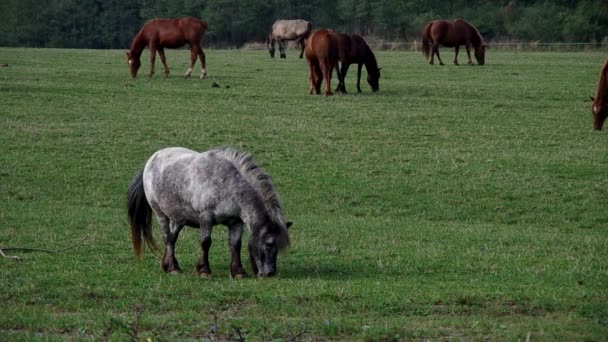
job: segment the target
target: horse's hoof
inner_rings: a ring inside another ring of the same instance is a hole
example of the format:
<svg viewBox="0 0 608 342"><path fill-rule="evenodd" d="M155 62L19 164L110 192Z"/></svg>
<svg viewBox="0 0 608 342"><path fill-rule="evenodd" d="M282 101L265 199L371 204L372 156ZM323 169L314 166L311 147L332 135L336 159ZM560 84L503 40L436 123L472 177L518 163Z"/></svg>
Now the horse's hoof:
<svg viewBox="0 0 608 342"><path fill-rule="evenodd" d="M235 279L242 279L246 278L246 274L242 273L244 274L239 274L241 273L233 275L232 274L232 278Z"/></svg>
<svg viewBox="0 0 608 342"><path fill-rule="evenodd" d="M212 276L212 274L210 273L201 272L203 273L199 273L199 277L206 279L210 279Z"/></svg>
<svg viewBox="0 0 608 342"><path fill-rule="evenodd" d="M180 270L173 270L168 273L171 275L176 275L180 274Z"/></svg>

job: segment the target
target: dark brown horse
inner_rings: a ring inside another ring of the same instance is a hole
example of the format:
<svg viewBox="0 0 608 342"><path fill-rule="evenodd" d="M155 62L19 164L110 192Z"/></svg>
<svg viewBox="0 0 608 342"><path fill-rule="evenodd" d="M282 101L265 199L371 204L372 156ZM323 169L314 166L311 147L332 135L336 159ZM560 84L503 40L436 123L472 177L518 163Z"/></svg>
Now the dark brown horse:
<svg viewBox="0 0 608 342"><path fill-rule="evenodd" d="M435 20L428 23L425 27L422 33L422 47L423 53L428 60L430 53L430 64L434 64L434 55L436 54L441 66L443 63L439 54L439 45L455 48L455 53L454 64L458 65L457 57L460 45L465 45L468 58L468 64L473 64L470 55L470 47L473 46L475 50L475 57L479 65L485 65L485 44L483 38L477 29L471 24L461 19L457 19L452 22L441 20Z"/></svg>
<svg viewBox="0 0 608 342"><path fill-rule="evenodd" d="M184 76L186 78L190 77L194 65L198 56L201 62L201 79L206 76L206 66L205 55L202 48L201 42L202 38L208 27L207 23L196 18L186 17L185 18L169 19L154 19L147 22L140 30L133 39L130 50L126 52L131 75L134 79L141 64L140 59L143 49L147 46L150 51L150 57L151 67L149 76L152 77L155 69L155 56L157 51L164 66L164 77L168 77L169 71L164 52L164 48L179 48L189 43L191 52L190 64Z"/></svg>
<svg viewBox="0 0 608 342"><path fill-rule="evenodd" d="M593 101L592 107L593 119L593 126L594 130L601 130L604 122L608 116L608 58L604 63L601 69L598 83L597 88L596 96L591 98Z"/></svg>
<svg viewBox="0 0 608 342"><path fill-rule="evenodd" d="M357 91L361 92L360 84L361 72L364 64L368 73L367 81L374 92L379 90L380 69L378 66L377 61L371 49L362 37L356 34L349 35L345 34L339 34L340 50L340 55L341 66L339 74L340 76L340 82L336 91L346 93L345 83L344 80L351 64L358 64L357 83Z"/></svg>
<svg viewBox="0 0 608 342"><path fill-rule="evenodd" d="M338 35L335 31L326 29L320 29L312 33L307 42L305 50L305 54L309 70L310 89L309 94L320 94L321 81L325 80L325 96L332 95L331 88L331 79L334 67L338 75L338 79L340 79L340 72L337 66L339 58L339 40Z"/></svg>

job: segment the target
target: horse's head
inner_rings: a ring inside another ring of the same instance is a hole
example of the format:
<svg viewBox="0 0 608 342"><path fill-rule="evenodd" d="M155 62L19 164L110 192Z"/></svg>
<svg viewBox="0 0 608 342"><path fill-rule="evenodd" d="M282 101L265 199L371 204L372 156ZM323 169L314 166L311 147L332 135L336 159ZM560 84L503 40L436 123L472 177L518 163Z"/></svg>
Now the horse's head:
<svg viewBox="0 0 608 342"><path fill-rule="evenodd" d="M283 227L279 227L274 224L269 224L260 230L258 234L253 234L249 241L248 246L251 265L256 277L271 277L275 275L277 271L276 263L279 250L286 248L289 243L289 239L287 235L287 230L291 225L290 221Z"/></svg>
<svg viewBox="0 0 608 342"><path fill-rule="evenodd" d="M483 44L478 45L480 46L475 47L475 57L477 61L478 65L484 65L485 63L485 50L486 46Z"/></svg>
<svg viewBox="0 0 608 342"><path fill-rule="evenodd" d="M135 57L134 56L131 52L132 51L126 51L128 66L129 64L130 71L132 78L135 78L139 69L141 65L140 59Z"/></svg>
<svg viewBox="0 0 608 342"><path fill-rule="evenodd" d="M378 69L370 73L368 69L368 72L367 81L370 86L374 92L379 91L379 86L380 72L381 68L378 68Z"/></svg>
<svg viewBox="0 0 608 342"><path fill-rule="evenodd" d="M593 119L593 129L596 130L601 130L603 125L605 121L608 116L608 108L597 101L592 97L593 103L592 107Z"/></svg>
<svg viewBox="0 0 608 342"><path fill-rule="evenodd" d="M267 38L267 47L271 58L274 58L275 54L275 43L271 33L270 32Z"/></svg>

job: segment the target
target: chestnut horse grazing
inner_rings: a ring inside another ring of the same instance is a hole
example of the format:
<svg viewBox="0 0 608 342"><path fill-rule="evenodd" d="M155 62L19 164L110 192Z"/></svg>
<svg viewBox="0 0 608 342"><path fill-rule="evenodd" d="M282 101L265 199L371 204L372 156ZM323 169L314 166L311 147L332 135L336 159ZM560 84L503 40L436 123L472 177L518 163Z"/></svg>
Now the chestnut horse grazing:
<svg viewBox="0 0 608 342"><path fill-rule="evenodd" d="M169 71L164 52L164 48L178 48L188 44L190 45L191 55L189 67L184 76L186 78L190 77L198 55L201 62L201 71L200 78L203 79L207 75L205 56L201 43L202 38L208 27L207 23L196 18L186 17L185 18L169 19L153 19L144 24L143 26L133 39L130 50L126 52L131 75L134 79L141 64L140 59L143 49L147 46L150 51L150 57L151 67L149 76L152 77L155 71L155 56L157 51L164 66L164 77L168 77Z"/></svg>
<svg viewBox="0 0 608 342"><path fill-rule="evenodd" d="M378 66L375 56L371 49L362 37L356 34L349 35L345 34L339 34L340 50L339 58L341 63L340 74L340 82L336 90L343 93L346 93L345 83L344 81L350 64L358 64L357 83L357 91L361 93L360 82L362 67L365 64L368 76L367 77L367 81L374 92L379 90L380 69Z"/></svg>
<svg viewBox="0 0 608 342"><path fill-rule="evenodd" d="M475 57L479 65L485 65L485 44L483 38L477 29L473 25L462 19L457 19L452 22L441 20L435 20L428 23L425 27L422 33L422 48L424 56L428 59L430 53L430 64L434 64L434 55L436 54L441 66L443 63L439 54L439 45L455 48L455 53L454 64L458 65L457 57L460 45L465 45L468 58L468 64L472 64L470 53L471 45L475 50Z"/></svg>
<svg viewBox="0 0 608 342"><path fill-rule="evenodd" d="M310 34L312 25L310 22L302 19L286 20L279 20L275 21L269 34L267 40L267 46L270 56L274 59L275 51L275 43L278 42L280 55L280 58L286 58L285 49L286 41L295 40L297 45L302 49L298 58L302 58L305 47L306 41Z"/></svg>
<svg viewBox="0 0 608 342"><path fill-rule="evenodd" d="M325 80L325 96L332 95L331 88L331 79L334 67L338 75L338 79L341 79L340 72L338 67L339 53L339 40L338 35L335 31L326 29L321 29L312 33L307 42L305 50L305 54L308 66L310 86L309 94L320 94L321 81Z"/></svg>
<svg viewBox="0 0 608 342"><path fill-rule="evenodd" d="M248 245L249 257L254 275L260 277L275 276L278 251L289 247L289 228L291 224L285 220L278 195L273 186L269 176L258 166L249 154L229 148L220 148L201 153L184 148L175 147L159 150L149 158L143 170L136 175L128 189L128 212L133 246L137 256L141 256L143 239L152 248L156 247L151 228L151 215L155 213L165 241L165 252L161 266L164 271L174 273L180 270L175 254L175 246L180 232L185 225L200 228L202 253L195 270L202 276L210 276L209 255L212 227L221 223L229 228L228 240L231 252L230 275L237 278L246 276L241 261L241 240L245 224L249 227L250 235Z"/></svg>
<svg viewBox="0 0 608 342"><path fill-rule="evenodd" d="M596 96L591 98L593 102L592 106L593 120L593 126L594 130L601 130L603 125L605 121L608 116L608 58L604 63L601 69L598 83L597 88Z"/></svg>

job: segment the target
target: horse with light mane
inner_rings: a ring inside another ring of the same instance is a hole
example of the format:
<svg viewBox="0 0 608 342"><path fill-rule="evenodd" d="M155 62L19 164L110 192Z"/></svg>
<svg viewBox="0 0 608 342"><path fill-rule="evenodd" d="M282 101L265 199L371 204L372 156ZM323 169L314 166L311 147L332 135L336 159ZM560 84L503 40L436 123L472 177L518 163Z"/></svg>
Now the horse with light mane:
<svg viewBox="0 0 608 342"><path fill-rule="evenodd" d="M306 44L305 53L309 71L309 94L320 94L321 81L325 80L325 96L332 95L331 88L331 81L333 70L335 67L339 81L341 79L339 67L337 67L339 58L339 39L338 35L334 30L322 29L312 33Z"/></svg>
<svg viewBox="0 0 608 342"><path fill-rule="evenodd" d="M482 36L476 27L464 20L457 19L452 22L441 20L435 20L428 23L423 30L422 35L422 52L428 60L430 53L430 59L429 64L434 64L434 54L439 59L440 65L444 65L439 54L439 45L455 48L454 64L458 65L457 59L460 45L465 45L468 58L468 64L473 64L470 54L470 47L473 46L476 60L479 65L485 65L485 44Z"/></svg>
<svg viewBox="0 0 608 342"><path fill-rule="evenodd" d="M135 78L141 65L140 57L146 45L150 51L150 61L151 65L149 77L153 76L155 72L155 60L156 52L158 52L164 67L164 77L168 77L169 71L164 52L164 48L178 48L188 44L190 45L190 64L183 78L190 77L198 55L201 62L201 69L200 78L203 79L207 75L205 56L202 46L202 38L208 27L206 22L196 18L188 17L183 18L171 19L153 19L147 22L143 26L133 39L130 49L126 52L132 78Z"/></svg>
<svg viewBox="0 0 608 342"><path fill-rule="evenodd" d="M128 188L128 212L133 246L138 259L142 253L142 240L146 242L150 248L157 249L151 229L151 214L155 213L165 241L165 251L161 266L164 271L173 273L180 271L174 248L180 232L185 225L201 229L201 256L196 267L197 273L202 276L212 275L208 257L211 244L212 227L218 224L227 225L229 232L229 243L231 252L230 275L239 278L246 275L240 259L241 240L245 224L249 227L250 235L248 245L250 260L254 275L261 277L269 277L276 274L277 253L290 245L288 228L292 225L285 220L279 198L268 175L256 164L251 155L229 148L220 148L201 153L184 148L176 147L159 150L149 158L143 170L136 175Z"/></svg>
<svg viewBox="0 0 608 342"><path fill-rule="evenodd" d="M603 125L605 121L608 116L608 59L606 59L601 69L599 78L595 97L591 97L592 101L593 125L594 130L601 130Z"/></svg>
<svg viewBox="0 0 608 342"><path fill-rule="evenodd" d="M285 49L286 41L290 41L295 40L297 45L300 46L301 51L299 56L300 60L303 56L306 43L306 40L309 36L311 32L312 24L308 21L301 19L286 20L280 19L275 21L269 34L267 40L267 46L270 56L274 59L275 51L275 43L278 42L280 55L280 58L286 58Z"/></svg>

